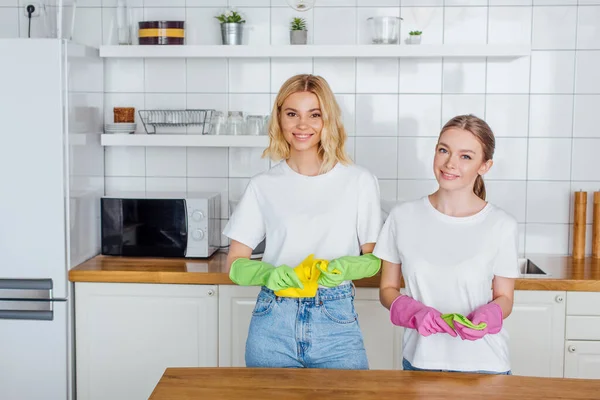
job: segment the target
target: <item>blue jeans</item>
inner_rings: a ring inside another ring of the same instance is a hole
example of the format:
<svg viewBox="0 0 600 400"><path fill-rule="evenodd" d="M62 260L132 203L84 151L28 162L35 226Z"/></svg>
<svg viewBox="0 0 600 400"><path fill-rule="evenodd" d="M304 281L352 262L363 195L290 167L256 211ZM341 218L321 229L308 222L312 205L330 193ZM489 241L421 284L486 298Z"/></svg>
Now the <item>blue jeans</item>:
<svg viewBox="0 0 600 400"><path fill-rule="evenodd" d="M512 375L511 371L501 372L486 371L482 370L474 371L468 371L446 370L438 370L422 369L414 367L409 361L403 358L403 370L412 371L420 371L443 372L453 372L474 373L485 374L508 375Z"/></svg>
<svg viewBox="0 0 600 400"><path fill-rule="evenodd" d="M247 367L294 368L369 369L362 336L353 302L353 285L345 284L334 288L324 289L319 288L314 298L289 298L276 296L272 290L263 287L257 298L250 325L246 344L245 359Z"/></svg>

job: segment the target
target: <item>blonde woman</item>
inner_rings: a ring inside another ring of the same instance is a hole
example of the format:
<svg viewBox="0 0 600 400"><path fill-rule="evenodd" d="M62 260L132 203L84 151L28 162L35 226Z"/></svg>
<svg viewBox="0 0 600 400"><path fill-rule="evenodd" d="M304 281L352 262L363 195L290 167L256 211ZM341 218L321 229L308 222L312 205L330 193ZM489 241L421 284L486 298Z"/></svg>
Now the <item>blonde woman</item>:
<svg viewBox="0 0 600 400"><path fill-rule="evenodd" d="M448 121L442 129L435 150L433 171L440 188L434 193L417 200L403 203L392 210L380 234L374 254L383 260L380 296L382 304L389 309L392 323L406 328L403 346L403 366L405 370L426 370L504 374L510 374L508 335L503 326L503 320L512 312L515 278L519 277L518 258L518 232L516 220L503 210L486 201L486 192L482 176L490 170L495 147L494 135L486 122L472 115L460 115ZM399 293L402 275L406 284L406 295Z"/></svg>
<svg viewBox="0 0 600 400"><path fill-rule="evenodd" d="M352 164L345 150L346 133L341 121L340 109L327 82L319 76L297 75L287 80L280 89L273 107L269 127L269 146L262 155L280 162L267 171L252 178L223 233L231 239L227 265L237 264L260 269L256 275L264 285L259 293L249 329L245 355L246 365L250 367L273 367L369 369L361 332L354 307L352 282L347 279L335 281L336 275L321 274L336 282L332 287L319 285L315 297L280 297L271 289L301 287L291 267L298 265L311 253L320 259L333 260L342 257L371 253L381 226L380 196L378 180L365 169ZM266 238L266 246L262 262L249 260L253 248Z"/></svg>

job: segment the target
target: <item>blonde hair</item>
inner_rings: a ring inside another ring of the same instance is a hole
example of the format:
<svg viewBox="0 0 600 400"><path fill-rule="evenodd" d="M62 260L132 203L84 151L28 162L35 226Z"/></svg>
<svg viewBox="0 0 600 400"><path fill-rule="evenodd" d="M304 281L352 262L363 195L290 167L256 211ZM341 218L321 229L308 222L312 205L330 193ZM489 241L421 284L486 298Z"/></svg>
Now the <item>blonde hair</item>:
<svg viewBox="0 0 600 400"><path fill-rule="evenodd" d="M345 147L347 135L341 119L341 110L326 80L319 76L307 74L300 74L289 78L281 87L274 103L268 126L269 145L263 153L262 157L268 157L275 161L290 158L290 146L283 135L280 124L280 114L283 103L290 95L299 92L310 92L317 96L320 106L323 123L318 151L318 155L322 161L320 173L325 173L331 170L337 163L348 164L352 162L347 153Z"/></svg>
<svg viewBox="0 0 600 400"><path fill-rule="evenodd" d="M489 125L483 120L473 115L460 115L451 119L445 124L440 133L440 137L446 131L452 128L456 128L465 130L473 134L481 144L483 149L483 162L487 162L488 160L492 160L495 149L495 137ZM486 198L486 191L484 181L481 175L478 175L474 183L473 192L484 201Z"/></svg>

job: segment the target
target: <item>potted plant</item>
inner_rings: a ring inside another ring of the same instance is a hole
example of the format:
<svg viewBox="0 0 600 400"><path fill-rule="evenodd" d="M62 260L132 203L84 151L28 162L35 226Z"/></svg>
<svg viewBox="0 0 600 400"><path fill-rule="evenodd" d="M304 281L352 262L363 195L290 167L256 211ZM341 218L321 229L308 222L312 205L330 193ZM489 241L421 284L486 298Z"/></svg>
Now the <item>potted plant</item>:
<svg viewBox="0 0 600 400"><path fill-rule="evenodd" d="M233 9L230 9L214 17L221 23L222 45L241 45L243 37L243 24L246 22L241 14Z"/></svg>
<svg viewBox="0 0 600 400"><path fill-rule="evenodd" d="M292 45L307 45L307 40L306 19L296 17L292 19L290 26L290 41Z"/></svg>
<svg viewBox="0 0 600 400"><path fill-rule="evenodd" d="M422 31L418 31L417 30L413 31L410 31L409 34L409 44L419 44L421 43Z"/></svg>

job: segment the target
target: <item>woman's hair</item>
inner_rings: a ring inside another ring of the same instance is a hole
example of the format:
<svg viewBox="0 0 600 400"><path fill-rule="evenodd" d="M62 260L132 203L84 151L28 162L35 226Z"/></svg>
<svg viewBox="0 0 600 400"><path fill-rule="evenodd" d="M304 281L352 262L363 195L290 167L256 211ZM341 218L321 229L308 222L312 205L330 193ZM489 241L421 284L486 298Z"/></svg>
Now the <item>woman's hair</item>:
<svg viewBox="0 0 600 400"><path fill-rule="evenodd" d="M456 128L465 130L473 134L481 144L483 149L483 162L493 159L493 156L495 148L495 137L489 125L483 120L473 115L461 115L453 118L447 122L441 130L440 137L446 131L452 128ZM478 175L474 184L473 191L479 197L484 200L486 199L486 194L485 185L482 176Z"/></svg>
<svg viewBox="0 0 600 400"><path fill-rule="evenodd" d="M289 78L281 87L274 103L268 127L269 145L263 153L262 157L268 157L275 161L290 158L290 146L285 139L280 126L281 107L289 95L299 92L310 92L317 96L320 106L323 123L318 151L319 156L322 161L320 173L328 172L339 162L348 165L351 161L346 151L345 146L347 135L341 120L341 110L326 80L319 76L307 74L301 74Z"/></svg>

